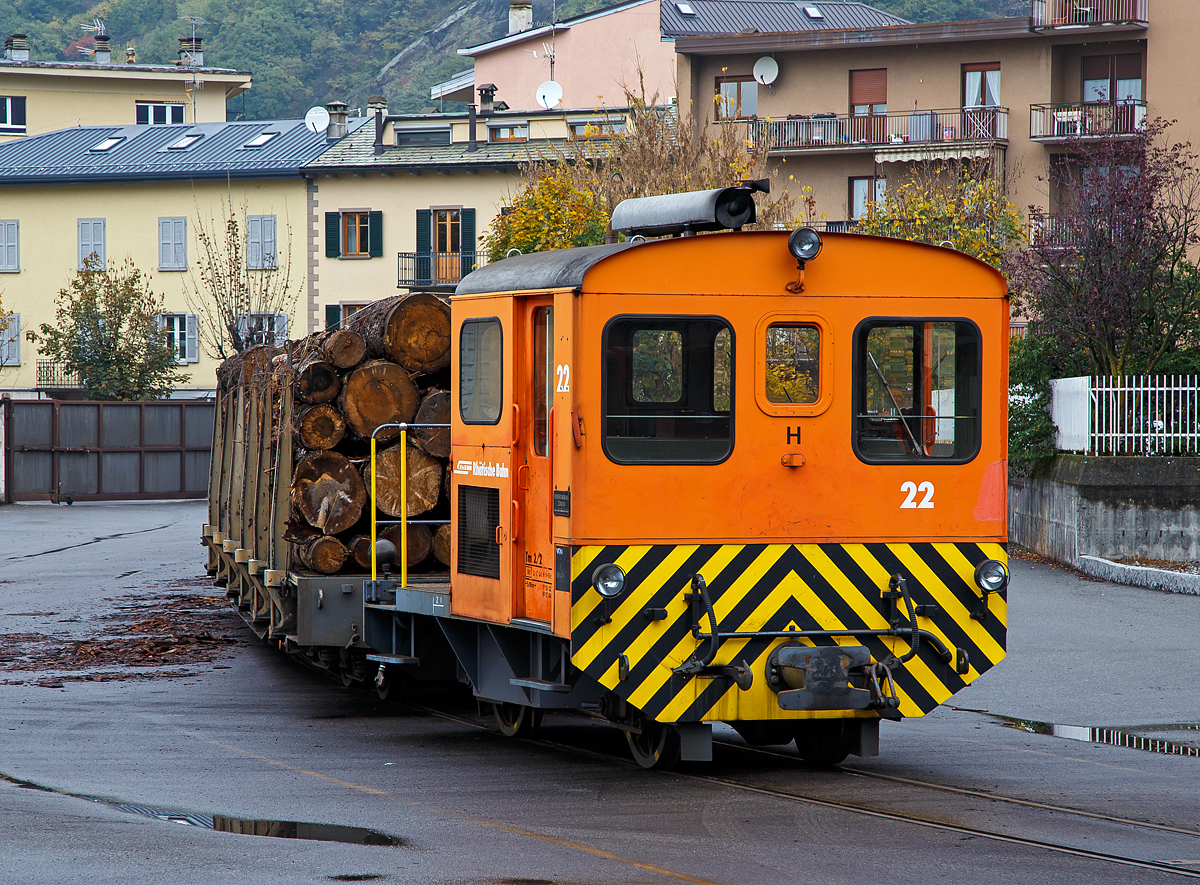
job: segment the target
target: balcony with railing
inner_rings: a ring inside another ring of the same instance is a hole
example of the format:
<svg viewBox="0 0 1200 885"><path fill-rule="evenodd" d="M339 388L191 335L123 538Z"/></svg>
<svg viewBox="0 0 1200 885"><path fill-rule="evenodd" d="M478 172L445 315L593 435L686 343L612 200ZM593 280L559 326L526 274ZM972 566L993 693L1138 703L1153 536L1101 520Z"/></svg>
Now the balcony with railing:
<svg viewBox="0 0 1200 885"><path fill-rule="evenodd" d="M38 359L36 363L36 385L38 389L46 391L75 390L80 388L81 384L77 374L69 370L62 364L54 360Z"/></svg>
<svg viewBox="0 0 1200 885"><path fill-rule="evenodd" d="M1030 139L1043 143L1063 143L1077 138L1132 137L1144 129L1147 116L1147 103L1143 100L1128 99L1113 103L1059 103L1030 105Z"/></svg>
<svg viewBox="0 0 1200 885"><path fill-rule="evenodd" d="M398 288L452 289L469 273L488 263L486 252L458 252L398 252Z"/></svg>
<svg viewBox="0 0 1200 885"><path fill-rule="evenodd" d="M912 159L920 159L921 155L943 156L965 145L976 146L1007 143L1008 109L996 107L920 110L871 115L850 115L822 114L790 116L784 119L760 120L751 122L751 134L756 142L767 141L770 152L814 151L833 152L887 149L912 153Z"/></svg>
<svg viewBox="0 0 1200 885"><path fill-rule="evenodd" d="M1029 220L1028 239L1031 247L1047 249L1068 249L1078 246L1082 239L1082 232L1079 226L1079 220L1071 217L1048 214L1046 215L1033 215Z"/></svg>
<svg viewBox="0 0 1200 885"><path fill-rule="evenodd" d="M1129 25L1144 28L1148 23L1148 0L1033 0L1031 12L1032 25L1035 29L1070 28Z"/></svg>

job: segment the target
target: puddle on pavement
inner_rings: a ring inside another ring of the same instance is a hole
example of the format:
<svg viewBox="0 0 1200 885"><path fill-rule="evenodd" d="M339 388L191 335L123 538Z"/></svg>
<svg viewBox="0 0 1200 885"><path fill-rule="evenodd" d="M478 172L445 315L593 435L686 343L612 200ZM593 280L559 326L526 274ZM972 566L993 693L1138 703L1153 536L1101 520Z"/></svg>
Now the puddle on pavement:
<svg viewBox="0 0 1200 885"><path fill-rule="evenodd" d="M1167 755L1200 758L1200 723L1185 723L1144 726L1138 729L1128 729L1067 725L1007 717L990 714L1005 726L1035 734L1052 736L1084 742L1122 747ZM1174 740L1157 736L1176 732L1192 733L1181 735L1182 740Z"/></svg>
<svg viewBox="0 0 1200 885"><path fill-rule="evenodd" d="M119 811L172 823L237 834L379 846L401 846L406 843L403 839L372 829L348 826L311 823L295 821L240 819L221 815L209 815L126 802L109 798L68 792L1 774L0 779L21 788L54 793L104 805Z"/></svg>

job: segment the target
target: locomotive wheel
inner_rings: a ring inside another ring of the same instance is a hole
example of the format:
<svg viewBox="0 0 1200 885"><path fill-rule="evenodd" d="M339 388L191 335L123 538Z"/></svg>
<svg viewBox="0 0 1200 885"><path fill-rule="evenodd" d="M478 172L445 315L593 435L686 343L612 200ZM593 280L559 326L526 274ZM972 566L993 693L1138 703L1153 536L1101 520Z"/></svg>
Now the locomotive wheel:
<svg viewBox="0 0 1200 885"><path fill-rule="evenodd" d="M795 742L800 755L809 766L816 768L827 768L842 762L849 754L849 745L845 733L845 721L841 719L823 719L799 723L797 727Z"/></svg>
<svg viewBox="0 0 1200 885"><path fill-rule="evenodd" d="M668 770L673 769L680 759L680 739L678 729L673 726L662 724L647 717L642 719L640 735L625 731L626 738L633 758L642 768Z"/></svg>
<svg viewBox="0 0 1200 885"><path fill-rule="evenodd" d="M497 726L501 733L507 737L524 737L530 734L541 722L541 711L529 706L509 703L493 703L493 713Z"/></svg>
<svg viewBox="0 0 1200 885"><path fill-rule="evenodd" d="M372 683L379 699L385 701L390 700L399 702L403 696L403 681L405 677L401 673L387 670L385 664L380 664Z"/></svg>

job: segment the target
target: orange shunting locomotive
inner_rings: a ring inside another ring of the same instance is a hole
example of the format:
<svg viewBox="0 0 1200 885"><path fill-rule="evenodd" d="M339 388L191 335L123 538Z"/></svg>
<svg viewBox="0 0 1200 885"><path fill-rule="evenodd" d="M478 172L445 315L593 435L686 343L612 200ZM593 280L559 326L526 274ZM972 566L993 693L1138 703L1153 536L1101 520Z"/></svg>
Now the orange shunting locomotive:
<svg viewBox="0 0 1200 885"><path fill-rule="evenodd" d="M409 583L392 574L365 583L362 638L380 667L377 682L440 667L494 705L498 724L508 735L528 732L546 709L583 709L624 729L634 757L646 767L711 758L711 723L727 722L752 744L795 742L804 759L820 765L878 752L879 720L924 715L1004 657L1006 636L1006 498L1008 305L1005 282L994 269L950 249L853 234L741 232L755 211L747 188L627 200L612 220L630 238L623 243L509 257L468 275L452 297L451 566L445 582ZM424 656L416 651L444 640L453 654Z"/></svg>

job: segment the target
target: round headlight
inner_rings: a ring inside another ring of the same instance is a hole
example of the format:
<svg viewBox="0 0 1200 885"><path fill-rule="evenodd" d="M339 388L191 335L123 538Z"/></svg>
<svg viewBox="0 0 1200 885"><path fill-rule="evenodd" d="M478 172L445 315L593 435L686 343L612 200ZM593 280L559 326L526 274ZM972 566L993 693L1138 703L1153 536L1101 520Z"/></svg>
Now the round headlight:
<svg viewBox="0 0 1200 885"><path fill-rule="evenodd" d="M1008 575L1006 567L1001 562L994 560L986 560L976 567L974 577L980 589L987 593L998 592L1004 589L1008 582Z"/></svg>
<svg viewBox="0 0 1200 885"><path fill-rule="evenodd" d="M606 564L598 567L593 573L592 584L596 591L606 598L613 598L621 594L625 587L625 574L616 564Z"/></svg>
<svg viewBox="0 0 1200 885"><path fill-rule="evenodd" d="M820 235L814 230L810 228L799 228L791 233L788 240L788 250L798 261L805 262L815 259L821 250L822 242Z"/></svg>

